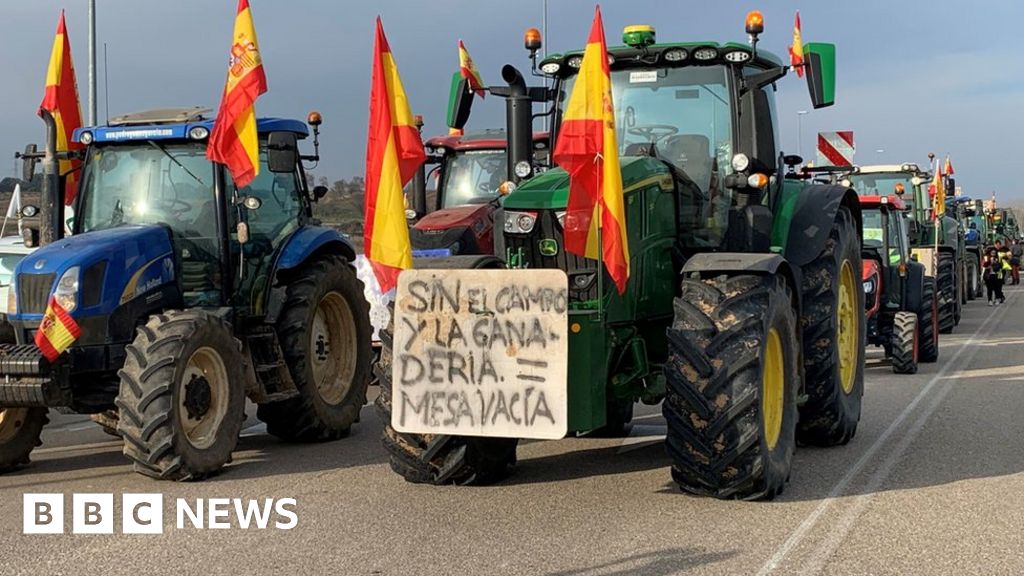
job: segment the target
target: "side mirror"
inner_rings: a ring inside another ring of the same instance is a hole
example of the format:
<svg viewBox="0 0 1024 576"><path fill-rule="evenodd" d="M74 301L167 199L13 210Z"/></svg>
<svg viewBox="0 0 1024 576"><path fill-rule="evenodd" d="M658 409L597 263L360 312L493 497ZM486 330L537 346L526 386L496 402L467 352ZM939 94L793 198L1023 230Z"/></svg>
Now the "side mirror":
<svg viewBox="0 0 1024 576"><path fill-rule="evenodd" d="M322 185L318 185L313 188L312 194L314 202L318 202L322 198L328 193L328 188Z"/></svg>
<svg viewBox="0 0 1024 576"><path fill-rule="evenodd" d="M298 147L296 134L292 132L286 132L279 131L275 132L271 132L268 137L267 147L268 167L271 172L278 173L288 173L294 171L298 163Z"/></svg>
<svg viewBox="0 0 1024 576"><path fill-rule="evenodd" d="M457 71L452 78L449 97L447 119L447 123L450 128L461 130L468 121L473 103L474 95L470 90L468 81L460 75Z"/></svg>
<svg viewBox="0 0 1024 576"><path fill-rule="evenodd" d="M36 144L28 144L22 156L23 162L23 169L22 180L26 182L31 182L35 175L35 169L38 162L38 148Z"/></svg>
<svg viewBox="0 0 1024 576"><path fill-rule="evenodd" d="M828 107L833 105L835 101L836 66L835 57L835 44L819 43L806 43L804 47L804 59L808 88L813 107L817 109Z"/></svg>

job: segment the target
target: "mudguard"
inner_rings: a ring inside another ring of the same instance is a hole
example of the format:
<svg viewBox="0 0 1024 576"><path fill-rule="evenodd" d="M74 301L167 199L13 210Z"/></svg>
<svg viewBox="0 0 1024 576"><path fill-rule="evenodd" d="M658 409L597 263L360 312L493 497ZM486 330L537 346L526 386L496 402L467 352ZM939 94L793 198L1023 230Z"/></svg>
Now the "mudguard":
<svg viewBox="0 0 1024 576"><path fill-rule="evenodd" d="M769 275L782 274L790 285L799 307L802 296L800 288L800 270L794 267L782 256L772 253L709 253L697 253L687 260L682 269L682 275L697 274L707 277L723 274L743 273Z"/></svg>
<svg viewBox="0 0 1024 576"><path fill-rule="evenodd" d="M904 305L901 307L905 311L916 312L922 309L922 298L924 286L925 270L925 266L917 262L911 261L907 263L907 275L905 285Z"/></svg>
<svg viewBox="0 0 1024 576"><path fill-rule="evenodd" d="M325 252L337 253L343 256L351 263L355 261L355 250L347 237L334 229L320 226L304 226L288 238L277 259L276 266L276 272L293 269L299 266L311 256L318 253Z"/></svg>
<svg viewBox="0 0 1024 576"><path fill-rule="evenodd" d="M862 236L862 220L859 202L856 194L853 190L837 185L809 185L799 190L790 219L783 252L786 260L794 267L798 269L810 263L822 252L829 237L833 223L840 206L846 206L854 217L858 234Z"/></svg>

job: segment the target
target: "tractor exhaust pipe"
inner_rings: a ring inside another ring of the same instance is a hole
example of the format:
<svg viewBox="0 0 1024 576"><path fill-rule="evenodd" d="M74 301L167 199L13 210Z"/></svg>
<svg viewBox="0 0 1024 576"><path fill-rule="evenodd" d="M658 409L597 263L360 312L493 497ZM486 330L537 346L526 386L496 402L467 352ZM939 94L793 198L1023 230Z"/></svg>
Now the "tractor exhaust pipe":
<svg viewBox="0 0 1024 576"><path fill-rule="evenodd" d="M60 239L63 235L64 206L62 200L62 186L57 149L57 130L56 123L50 112L41 109L39 113L46 127L46 136L44 153L42 161L42 171L43 175L40 202L40 226L39 241L40 245L45 245Z"/></svg>
<svg viewBox="0 0 1024 576"><path fill-rule="evenodd" d="M506 97L506 116L508 147L507 179L518 184L521 179L515 175L515 166L523 161L532 166L533 127L532 106L533 100L524 78L518 69L511 65L505 65L502 69L502 78L508 85L508 93Z"/></svg>

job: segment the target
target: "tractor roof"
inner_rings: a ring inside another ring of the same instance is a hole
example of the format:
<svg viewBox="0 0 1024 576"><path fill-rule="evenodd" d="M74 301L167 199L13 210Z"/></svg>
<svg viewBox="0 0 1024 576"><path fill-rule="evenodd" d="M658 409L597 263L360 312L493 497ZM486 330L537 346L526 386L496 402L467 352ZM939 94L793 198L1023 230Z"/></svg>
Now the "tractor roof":
<svg viewBox="0 0 1024 576"><path fill-rule="evenodd" d="M430 138L425 144L429 147L441 147L453 150L504 150L507 145L507 137L505 129L487 129L482 131L469 133L464 135L449 135ZM548 132L534 132L533 137L535 142L547 142Z"/></svg>
<svg viewBox="0 0 1024 576"><path fill-rule="evenodd" d="M864 174L891 173L901 173L922 174L927 171L921 169L916 163L903 163L903 164L883 165L879 165L857 166L851 171L851 175Z"/></svg>
<svg viewBox="0 0 1024 576"><path fill-rule="evenodd" d="M608 52L612 59L611 69L638 66L650 66L653 61L655 66L674 66L705 65L719 63L730 63L729 54L735 52L744 52L750 56L751 50L748 45L734 42L721 43L704 41L700 42L659 43L648 46L644 49L627 46L608 47ZM574 70L579 68L579 61L574 59L583 55L583 50L577 50L559 54L552 54L545 58L541 64L558 63L561 69L552 75L559 76L564 75L567 67ZM755 60L747 63L766 69L783 66L782 60L771 52L759 49ZM674 52L670 56L678 59L669 61L664 55L670 52ZM702 51L704 57L696 59L695 54Z"/></svg>
<svg viewBox="0 0 1024 576"><path fill-rule="evenodd" d="M191 131L196 128L205 128L208 134L213 129L214 119L210 114L212 109L200 107L180 108L157 109L113 117L106 126L83 127L75 130L72 137L73 142L80 142L82 133L90 132L94 142L115 142L155 140L187 139L191 137ZM300 139L308 136L309 132L306 124L298 120L274 118L258 118L257 123L257 130L260 134L277 131L294 132Z"/></svg>
<svg viewBox="0 0 1024 576"><path fill-rule="evenodd" d="M894 195L890 195L886 196L858 196L860 204L864 208L879 208L883 206L890 207L901 211L906 209L906 206L902 199Z"/></svg>

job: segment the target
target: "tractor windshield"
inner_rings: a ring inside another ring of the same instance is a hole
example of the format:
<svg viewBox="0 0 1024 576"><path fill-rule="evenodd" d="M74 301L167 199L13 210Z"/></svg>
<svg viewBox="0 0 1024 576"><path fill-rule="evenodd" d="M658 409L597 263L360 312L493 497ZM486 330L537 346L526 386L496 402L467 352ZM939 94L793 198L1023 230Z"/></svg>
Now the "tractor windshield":
<svg viewBox="0 0 1024 576"><path fill-rule="evenodd" d="M495 198L498 194L498 188L507 178L507 161L505 149L499 150L483 150L461 151L447 155L443 172L444 179L441 185L442 208L477 203L485 203Z"/></svg>
<svg viewBox="0 0 1024 576"><path fill-rule="evenodd" d="M851 183L851 187L861 196L886 196L897 193L897 187L902 185L905 202L914 189L909 175L902 173L872 173L868 174L853 174L848 177Z"/></svg>
<svg viewBox="0 0 1024 576"><path fill-rule="evenodd" d="M732 192L721 183L732 170L730 160L733 155L733 133L729 70L724 65L674 68L631 68L612 71L611 76L620 156L651 156L661 159L674 167L680 191L681 213L686 221L681 223L689 232L685 243L698 246L717 246L722 241ZM574 75L563 81L563 106L568 102L575 80Z"/></svg>
<svg viewBox="0 0 1024 576"><path fill-rule="evenodd" d="M128 224L166 224L183 236L216 238L216 214L213 164L205 157L205 147L199 144L164 144L151 141L126 145L97 146L91 147L82 177L79 230L86 232Z"/></svg>

